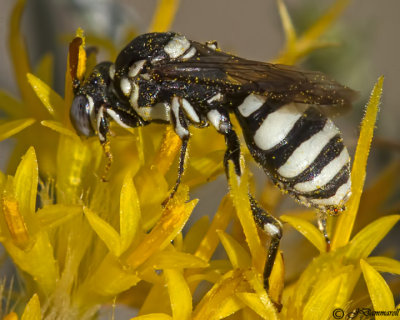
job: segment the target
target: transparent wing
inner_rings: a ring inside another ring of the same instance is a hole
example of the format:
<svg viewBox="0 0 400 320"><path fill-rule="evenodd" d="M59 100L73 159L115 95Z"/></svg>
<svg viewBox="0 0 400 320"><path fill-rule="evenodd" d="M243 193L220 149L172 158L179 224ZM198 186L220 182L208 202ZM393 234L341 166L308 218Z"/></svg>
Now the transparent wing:
<svg viewBox="0 0 400 320"><path fill-rule="evenodd" d="M321 72L305 71L290 66L247 60L219 51L215 51L197 42L191 42L197 51L197 55L185 61L177 60L152 66L152 71L163 81L187 81L204 85L217 86L228 93L239 95L253 93L267 96L271 100L286 102L293 102L323 105L348 105L356 98L357 93L331 79Z"/></svg>

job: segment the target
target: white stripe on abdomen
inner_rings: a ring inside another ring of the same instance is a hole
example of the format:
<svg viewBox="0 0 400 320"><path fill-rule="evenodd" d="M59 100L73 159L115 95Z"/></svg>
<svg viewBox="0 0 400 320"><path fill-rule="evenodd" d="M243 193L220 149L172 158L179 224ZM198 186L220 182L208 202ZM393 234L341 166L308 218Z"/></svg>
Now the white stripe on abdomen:
<svg viewBox="0 0 400 320"><path fill-rule="evenodd" d="M345 165L350 161L350 157L346 148L344 148L338 157L329 162L316 177L309 181L298 183L294 186L294 189L299 192L310 192L318 189L330 182L334 177L343 167Z"/></svg>
<svg viewBox="0 0 400 320"><path fill-rule="evenodd" d="M339 134L338 128L334 125L332 121L328 120L322 130L315 134L309 139L305 141L298 147L294 151L284 164L277 170L280 175L286 178L292 178L298 175L304 171L316 158L321 151L335 135Z"/></svg>
<svg viewBox="0 0 400 320"><path fill-rule="evenodd" d="M255 133L254 136L254 141L257 146L258 147L263 150L267 150L272 148L281 142L287 135L308 106L306 105L298 105L294 103L291 103L284 106L269 114Z"/></svg>

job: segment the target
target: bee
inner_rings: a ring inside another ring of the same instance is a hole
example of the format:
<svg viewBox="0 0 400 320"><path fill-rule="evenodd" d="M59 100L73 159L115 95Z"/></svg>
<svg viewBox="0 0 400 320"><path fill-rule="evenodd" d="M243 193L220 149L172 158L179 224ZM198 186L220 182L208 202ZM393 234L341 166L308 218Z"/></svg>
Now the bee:
<svg viewBox="0 0 400 320"><path fill-rule="evenodd" d="M248 149L255 160L278 187L304 205L319 209L319 226L325 234L325 213L339 213L350 195L351 182L350 175L350 158L339 130L321 110L336 106L349 106L355 97L354 91L338 83L319 72L300 70L290 66L248 60L221 51L213 40L204 44L189 40L179 33L167 32L163 33L149 33L138 36L120 52L114 63L106 62L99 63L81 85L75 78L75 96L70 111L71 122L81 136L97 135L103 147L107 146L110 121L114 121L123 127L132 128L156 122L172 124L182 142L177 180L171 195L177 190L184 170L185 156L190 135L189 126L204 127L210 125L224 136L227 149L223 160L226 169L229 161L233 162L236 176L241 176L240 157L240 141L230 119L233 114L240 124ZM268 290L268 281L282 234L281 222L261 208L249 193L252 212L256 222L271 238L269 250L264 272L264 286Z"/></svg>

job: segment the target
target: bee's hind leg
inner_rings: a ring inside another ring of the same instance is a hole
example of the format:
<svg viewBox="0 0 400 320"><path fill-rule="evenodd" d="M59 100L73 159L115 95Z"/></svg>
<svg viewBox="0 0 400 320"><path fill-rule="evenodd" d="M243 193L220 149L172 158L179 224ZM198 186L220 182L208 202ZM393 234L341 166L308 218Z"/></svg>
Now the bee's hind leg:
<svg viewBox="0 0 400 320"><path fill-rule="evenodd" d="M271 274L275 259L278 252L279 245L282 234L282 224L278 219L269 214L263 209L258 204L251 194L249 194L250 203L253 217L258 227L270 237L270 245L269 243L268 253L264 269L263 276L264 287L268 292L269 286L269 278ZM229 178L228 166L228 162L232 161L234 165L235 173L239 178L241 176L240 159L240 143L237 134L233 129L229 120L228 114L222 111L217 109L213 112L219 112L218 116L219 122L212 122L219 132L224 135L227 148L224 159L224 163L227 177ZM219 124L216 126L214 123Z"/></svg>
<svg viewBox="0 0 400 320"><path fill-rule="evenodd" d="M254 220L258 226L262 230L270 237L270 241L267 258L266 260L263 275L264 287L268 292L269 286L269 278L271 274L275 260L276 256L278 252L280 240L282 236L282 223L276 218L269 214L263 209L259 206L255 199L249 194L249 197Z"/></svg>

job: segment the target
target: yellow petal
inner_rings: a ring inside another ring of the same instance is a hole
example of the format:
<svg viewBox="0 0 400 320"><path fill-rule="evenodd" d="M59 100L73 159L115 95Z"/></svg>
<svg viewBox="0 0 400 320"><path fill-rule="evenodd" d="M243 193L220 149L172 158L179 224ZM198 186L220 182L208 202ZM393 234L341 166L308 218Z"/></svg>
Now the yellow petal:
<svg viewBox="0 0 400 320"><path fill-rule="evenodd" d="M296 230L302 234L322 253L326 251L326 242L321 232L311 223L306 220L293 216L284 215L279 218L283 221L288 223L293 226Z"/></svg>
<svg viewBox="0 0 400 320"><path fill-rule="evenodd" d="M160 313L171 314L171 307L169 299L169 295L166 287L164 283L160 284L154 285L153 286L150 291L147 295L146 298L139 311L140 316L153 313Z"/></svg>
<svg viewBox="0 0 400 320"><path fill-rule="evenodd" d="M70 129L64 126L64 125L57 121L49 120L43 120L40 124L51 129L59 133L67 136L71 138L76 140L79 144L80 140L80 139L76 133Z"/></svg>
<svg viewBox="0 0 400 320"><path fill-rule="evenodd" d="M181 185L180 189L169 202L157 224L154 227L144 238L138 246L128 253L125 261L134 269L136 268L148 259L153 253L163 249L169 244L171 240L175 238L178 232L180 232L189 217L197 202L197 200L193 200L185 204L187 197L187 188L183 185Z"/></svg>
<svg viewBox="0 0 400 320"><path fill-rule="evenodd" d="M395 310L395 307L393 295L389 287L386 282L380 274L373 267L368 264L365 260L361 259L360 264L368 289L369 294L375 311L391 311ZM376 319L379 320L387 319L387 316L380 316L376 315Z"/></svg>
<svg viewBox="0 0 400 320"><path fill-rule="evenodd" d="M366 112L361 125L361 129L353 164L351 176L352 185L351 190L352 194L346 206L347 207L344 213L339 216L336 226L335 232L332 241L332 249L345 245L349 241L357 213L366 175L366 166L378 111L382 93L383 77L380 77L375 85L366 108Z"/></svg>
<svg viewBox="0 0 400 320"><path fill-rule="evenodd" d="M221 305L220 309L216 312L215 319L224 319L237 312L245 307L244 303L237 297L234 295L232 295ZM248 320L245 318L244 318L244 319Z"/></svg>
<svg viewBox="0 0 400 320"><path fill-rule="evenodd" d="M276 310L269 296L266 292L263 286L262 278L259 274L254 272L254 269L249 270L245 271L245 277L251 286L258 298L258 302L255 302L254 308L259 309L259 302L263 305L263 309L264 309L266 313L273 315L276 317ZM279 303L280 297L275 301ZM276 293L273 294L277 295Z"/></svg>
<svg viewBox="0 0 400 320"><path fill-rule="evenodd" d="M228 272L220 281L211 288L198 304L195 309L193 313L192 320L217 319L221 309L224 309L224 305L227 304L234 307L236 312L236 305L231 303L231 297L235 292L243 279L242 280L243 275L238 269L232 272Z"/></svg>
<svg viewBox="0 0 400 320"><path fill-rule="evenodd" d="M82 301L86 301L88 295L95 293L102 296L110 298L115 296L129 289L141 280L135 273L130 272L119 262L115 256L110 254L103 258L99 266L92 271L89 278L86 283L85 283L80 286L81 292L77 293L78 296L82 295Z"/></svg>
<svg viewBox="0 0 400 320"><path fill-rule="evenodd" d="M118 257L122 253L121 246L120 236L116 230L108 223L87 207L84 207L83 210L87 218L89 223L93 229L107 247L114 255Z"/></svg>
<svg viewBox="0 0 400 320"><path fill-rule="evenodd" d="M200 244L195 253L195 255L205 261L209 261L219 243L219 238L216 230L225 230L229 223L233 210L232 203L228 196L225 196L222 201L217 212L214 216L213 220L206 234L203 238Z"/></svg>
<svg viewBox="0 0 400 320"><path fill-rule="evenodd" d="M149 314L138 316L130 319L133 320L172 320L172 317L169 315L162 313L151 313L153 314Z"/></svg>
<svg viewBox="0 0 400 320"><path fill-rule="evenodd" d="M41 311L40 306L40 302L37 294L34 294L26 306L22 315L21 320L38 320L42 319Z"/></svg>
<svg viewBox="0 0 400 320"><path fill-rule="evenodd" d="M9 232L12 241L14 245L21 249L27 248L31 243L31 238L29 234L27 225L23 215L20 210L19 204L14 194L14 186L12 177L8 177L8 178L5 184L3 193L1 197L1 207L4 220L6 227ZM4 230L3 234L8 238Z"/></svg>
<svg viewBox="0 0 400 320"><path fill-rule="evenodd" d="M53 205L48 205L38 210L36 214L37 214L40 224L42 228L53 228L63 224L73 218L82 213L82 206L77 206L58 204Z"/></svg>
<svg viewBox="0 0 400 320"><path fill-rule="evenodd" d="M26 153L22 158L22 160L18 166L14 179L15 193L15 197L18 202L19 208L28 226L30 225L33 229L37 222L37 219L35 215L36 203L37 190L38 182L38 165L34 148L30 147Z"/></svg>
<svg viewBox="0 0 400 320"><path fill-rule="evenodd" d="M35 69L35 73L37 77L46 83L50 85L54 84L53 83L53 72L54 58L53 54L49 53L46 53L41 59Z"/></svg>
<svg viewBox="0 0 400 320"><path fill-rule="evenodd" d="M203 273L193 273L193 275L189 275L187 276L187 280L191 285L191 290L194 291L194 290L200 281L206 281L210 283L217 283L221 278L221 274L220 270L211 270L211 271Z"/></svg>
<svg viewBox="0 0 400 320"><path fill-rule="evenodd" d="M345 255L353 259L362 258L366 258L379 243L400 219L400 215L389 215L391 216L386 216L374 221L359 232L351 241L348 249Z"/></svg>
<svg viewBox="0 0 400 320"><path fill-rule="evenodd" d="M161 146L153 161L154 164L158 169L163 176L169 169L181 147L181 141L178 135L176 134L171 126L168 126L165 131Z"/></svg>
<svg viewBox="0 0 400 320"><path fill-rule="evenodd" d="M219 175L223 172L224 168L223 164L224 150L217 150L205 155L197 157L191 158L188 165L187 174L185 174L185 183L192 187L206 183L215 179Z"/></svg>
<svg viewBox="0 0 400 320"><path fill-rule="evenodd" d="M229 180L230 190L237 215L242 226L251 254L253 260L253 264L260 273L264 266L264 261L260 257L265 257L265 249L262 247L255 222L252 215L248 193L248 173L244 169L241 178L237 178L232 161L229 161L228 168L229 166ZM241 160L243 169L243 157Z"/></svg>
<svg viewBox="0 0 400 320"><path fill-rule="evenodd" d="M78 28L76 32L76 36L82 39L82 43L79 47L78 65L77 72L77 78L81 81L83 80L86 70L86 61L87 59L86 52L85 48L86 40L84 33L84 31L80 28Z"/></svg>
<svg viewBox="0 0 400 320"><path fill-rule="evenodd" d="M330 319L333 310L336 305L336 299L339 293L339 291L342 285L343 277L339 275L338 277L332 278L320 291L316 292L309 298L307 303L304 307L303 314L303 318L313 320Z"/></svg>
<svg viewBox="0 0 400 320"><path fill-rule="evenodd" d="M19 319L17 314L15 312L11 312L9 313L3 317L3 320L17 320Z"/></svg>
<svg viewBox="0 0 400 320"><path fill-rule="evenodd" d="M136 235L140 224L141 214L138 196L134 185L132 179L132 174L128 173L123 182L120 197L120 233L121 249L123 253L126 249L130 246Z"/></svg>
<svg viewBox="0 0 400 320"><path fill-rule="evenodd" d="M283 0L279 0L277 1L278 5L279 13L286 39L286 47L289 48L295 43L297 37L296 34L292 21L287 9L286 5L285 5Z"/></svg>
<svg viewBox="0 0 400 320"><path fill-rule="evenodd" d="M73 139L65 135L61 135L59 141L57 156L57 198L59 203L68 204L76 204L81 203L82 189L82 185L87 177L87 172L95 172L99 167L104 156L102 148L99 145L98 140L92 139L84 141L80 141L79 139Z"/></svg>
<svg viewBox="0 0 400 320"><path fill-rule="evenodd" d="M20 269L31 275L39 289L48 294L52 293L58 280L58 267L53 255L53 247L46 232L40 232L36 234L35 241L29 249L22 250L15 246L10 242L5 242L4 246L14 262L18 267Z"/></svg>
<svg viewBox="0 0 400 320"><path fill-rule="evenodd" d="M44 82L32 74L28 73L27 78L34 91L50 114L56 119L60 119L60 111L64 106L64 100L52 89Z"/></svg>
<svg viewBox="0 0 400 320"><path fill-rule="evenodd" d="M16 77L17 83L23 99L27 103L28 110L32 115L37 113L39 105L32 89L26 80L26 74L32 71L31 70L28 55L28 51L25 45L24 38L21 33L20 24L21 18L25 5L25 0L16 1L12 12L10 24L9 45L14 69L14 73Z"/></svg>
<svg viewBox="0 0 400 320"><path fill-rule="evenodd" d="M233 268L249 268L251 265L251 258L248 253L236 240L226 233L218 229L217 233L225 250L228 255L229 259L232 264Z"/></svg>
<svg viewBox="0 0 400 320"><path fill-rule="evenodd" d="M161 213L161 203L169 196L168 189L168 184L163 173L160 172L158 167L154 166L149 167L145 166L140 169L140 171L134 176L134 182L136 186L141 186L137 190L140 203L143 204L142 208L142 212L146 212L146 214L142 216L142 225L145 230L153 227L160 217Z"/></svg>
<svg viewBox="0 0 400 320"><path fill-rule="evenodd" d="M151 259L149 260L149 264L155 269L162 269L183 268L204 268L208 267L208 263L205 261L193 255L177 251L168 250L164 250L153 255Z"/></svg>
<svg viewBox="0 0 400 320"><path fill-rule="evenodd" d="M241 292L236 294L241 300L241 301L249 307L264 319L278 319L278 316L275 308L271 302L269 302L269 306L270 307L266 308L265 304L261 301L259 296L258 295L254 293Z"/></svg>
<svg viewBox="0 0 400 320"><path fill-rule="evenodd" d="M282 252L279 252L276 257L269 281L269 289L268 294L271 300L277 303L280 303L282 295L284 289L285 279L285 269Z"/></svg>
<svg viewBox="0 0 400 320"><path fill-rule="evenodd" d="M192 297L187 283L183 275L181 270L177 269L165 269L164 273L168 289L173 317L175 319L190 319L191 314L192 310Z"/></svg>
<svg viewBox="0 0 400 320"><path fill-rule="evenodd" d="M288 319L301 319L303 315L302 310L307 303L313 304L312 300L309 302L311 296L318 301L319 293L325 291L324 296L321 296L327 304L331 296L331 290L336 288L336 284L332 283L333 280L340 282L340 286L335 297L335 307L343 307L348 302L359 279L361 273L358 264L358 259L355 263L358 265L350 264L343 265L344 257L344 249L332 251L320 255L313 260L302 273L300 277L296 282L295 286L291 288L292 295L288 306L285 311ZM329 290L325 289L329 286L332 286ZM319 308L316 304L314 308Z"/></svg>
<svg viewBox="0 0 400 320"><path fill-rule="evenodd" d="M209 226L209 217L207 216L202 216L201 218L194 223L186 234L186 235L183 241L183 247L182 251L184 251L190 253L194 253L201 241L204 237L206 233Z"/></svg>
<svg viewBox="0 0 400 320"><path fill-rule="evenodd" d="M0 125L0 141L4 140L16 134L26 128L32 125L35 121L35 119L31 118L25 118L27 119L22 119L11 121L9 121Z"/></svg>
<svg viewBox="0 0 400 320"><path fill-rule="evenodd" d="M165 32L170 30L175 17L176 12L179 6L179 0L158 0L156 10L153 16L152 21L149 28L150 32Z"/></svg>
<svg viewBox="0 0 400 320"><path fill-rule="evenodd" d="M273 62L288 64L293 64L301 58L313 50L327 45L328 43L320 41L319 39L338 18L349 4L350 0L336 0L330 8L310 27L299 37L294 37L294 33L292 30L291 24L286 10L280 9L281 18L284 25L284 29L288 39L286 47L283 53ZM279 6L285 8L281 5Z"/></svg>
<svg viewBox="0 0 400 320"><path fill-rule="evenodd" d="M380 272L386 272L400 275L400 261L398 261L394 259L386 257L381 257L377 256L379 257L367 257L366 262L376 270Z"/></svg>

